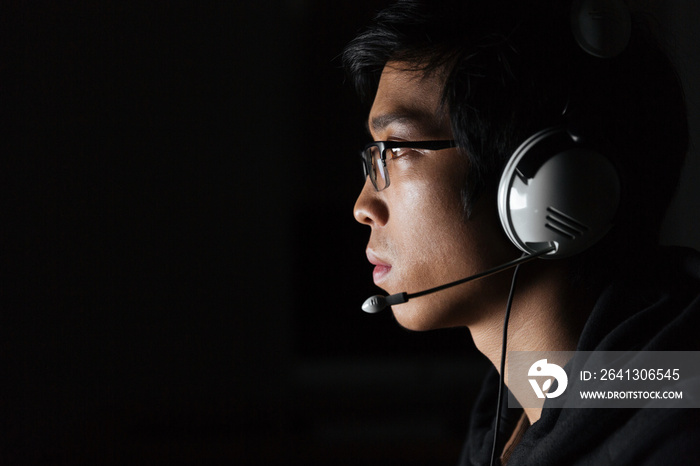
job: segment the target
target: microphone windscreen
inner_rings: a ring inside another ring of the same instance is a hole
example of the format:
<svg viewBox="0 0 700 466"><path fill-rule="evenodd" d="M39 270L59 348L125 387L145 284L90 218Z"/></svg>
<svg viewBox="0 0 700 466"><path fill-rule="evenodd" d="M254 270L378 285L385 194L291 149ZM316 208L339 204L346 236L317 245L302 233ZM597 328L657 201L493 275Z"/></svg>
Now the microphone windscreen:
<svg viewBox="0 0 700 466"><path fill-rule="evenodd" d="M362 311L369 313L376 313L382 310L387 306L387 302L385 296L376 295L367 299L362 305Z"/></svg>

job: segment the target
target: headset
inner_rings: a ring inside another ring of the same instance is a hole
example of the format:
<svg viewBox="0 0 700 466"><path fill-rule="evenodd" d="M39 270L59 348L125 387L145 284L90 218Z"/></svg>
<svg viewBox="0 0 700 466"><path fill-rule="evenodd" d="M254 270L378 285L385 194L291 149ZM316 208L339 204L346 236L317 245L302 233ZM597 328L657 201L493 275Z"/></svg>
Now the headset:
<svg viewBox="0 0 700 466"><path fill-rule="evenodd" d="M542 249L543 245L556 244L556 250L541 257L546 258L568 257L584 251L601 239L611 229L620 201L620 181L614 165L596 146L598 135L579 130L591 126L571 115L567 108L564 112L565 123L561 126L544 129L526 139L511 156L501 176L497 198L499 215L503 229L513 244L525 253L532 254ZM580 47L590 55L603 59L611 58L618 55L625 49L631 34L630 12L622 0L574 0L571 10L571 27L573 35ZM596 117L584 112L583 119Z"/></svg>
<svg viewBox="0 0 700 466"><path fill-rule="evenodd" d="M503 229L513 244L526 254L535 254L547 245L556 244L556 250L540 257L547 258L560 258L572 256L587 249L603 237L612 226L620 200L620 183L617 171L608 157L586 142L585 138L574 133L566 126L544 129L531 136L516 150L507 163L500 180L497 199L499 215Z"/></svg>

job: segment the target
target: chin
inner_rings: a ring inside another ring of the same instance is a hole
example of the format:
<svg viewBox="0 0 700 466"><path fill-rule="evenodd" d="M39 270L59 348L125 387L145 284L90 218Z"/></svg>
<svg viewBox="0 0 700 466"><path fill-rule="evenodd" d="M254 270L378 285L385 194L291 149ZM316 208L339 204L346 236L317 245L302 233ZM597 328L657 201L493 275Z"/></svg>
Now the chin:
<svg viewBox="0 0 700 466"><path fill-rule="evenodd" d="M425 331L454 326L450 324L449 319L446 319L446 315L445 310L440 308L440 306L431 306L430 303L413 303L410 302L392 307L393 314L398 324L407 329L413 331Z"/></svg>

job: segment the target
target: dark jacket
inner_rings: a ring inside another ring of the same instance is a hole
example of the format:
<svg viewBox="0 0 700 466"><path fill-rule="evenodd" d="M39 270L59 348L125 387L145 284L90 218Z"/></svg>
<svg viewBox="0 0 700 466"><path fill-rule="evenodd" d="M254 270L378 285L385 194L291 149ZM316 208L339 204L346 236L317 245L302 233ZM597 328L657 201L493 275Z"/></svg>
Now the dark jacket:
<svg viewBox="0 0 700 466"><path fill-rule="evenodd" d="M540 420L528 428L507 462L507 466L588 465L700 465L700 409L629 409L571 409L549 408L545 402ZM650 272L619 278L601 294L584 328L577 347L577 351L700 351L700 255L693 250L672 248L664 251L663 258L651 261L654 265ZM494 368L487 377L471 418L469 435L459 465L488 465L491 457L494 419L498 386L498 376ZM521 415L522 409L503 409L499 438L499 454Z"/></svg>

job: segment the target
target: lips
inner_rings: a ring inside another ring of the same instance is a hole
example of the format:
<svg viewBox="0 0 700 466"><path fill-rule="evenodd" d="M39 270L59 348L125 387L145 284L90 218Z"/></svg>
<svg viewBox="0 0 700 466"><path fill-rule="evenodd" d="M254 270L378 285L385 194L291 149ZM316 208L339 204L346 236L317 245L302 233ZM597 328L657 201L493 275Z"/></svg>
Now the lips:
<svg viewBox="0 0 700 466"><path fill-rule="evenodd" d="M375 285L379 286L382 281L384 280L391 270L392 266L386 262L380 259L376 256L374 252L368 249L366 252L369 262L375 266L373 273L373 278Z"/></svg>

